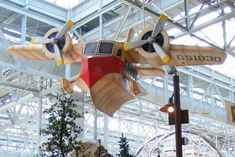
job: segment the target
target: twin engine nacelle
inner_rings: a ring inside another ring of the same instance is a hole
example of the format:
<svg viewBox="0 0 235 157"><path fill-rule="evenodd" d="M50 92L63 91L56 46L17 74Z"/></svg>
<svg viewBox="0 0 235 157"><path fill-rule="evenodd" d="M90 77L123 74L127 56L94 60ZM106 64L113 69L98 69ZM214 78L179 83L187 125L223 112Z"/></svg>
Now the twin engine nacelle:
<svg viewBox="0 0 235 157"><path fill-rule="evenodd" d="M72 44L72 39L70 34L69 33L65 33L67 34L58 39L57 44L61 52L61 54L64 54L65 53L71 48ZM53 45L53 43L49 43L47 44L43 44L43 51L47 56L53 60L55 59L54 43ZM57 34L59 32L60 28L53 28L51 29L46 33L44 37L50 39L50 38L54 38Z"/></svg>
<svg viewBox="0 0 235 157"><path fill-rule="evenodd" d="M166 31L164 29L155 37L153 42L156 42L158 45L162 47L165 52L169 52L168 51L170 47L169 37ZM138 52L143 56L147 58L158 57L158 55L155 51L153 47L152 43L148 43L138 48ZM151 36L153 29L154 28L149 28L145 30L138 35L138 39L136 40L148 40Z"/></svg>

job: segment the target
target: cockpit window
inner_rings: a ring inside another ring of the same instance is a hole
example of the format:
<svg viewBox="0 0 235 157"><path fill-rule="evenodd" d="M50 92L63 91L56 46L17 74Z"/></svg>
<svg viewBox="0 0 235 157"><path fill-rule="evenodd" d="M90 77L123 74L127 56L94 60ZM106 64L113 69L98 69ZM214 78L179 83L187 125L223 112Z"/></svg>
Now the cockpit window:
<svg viewBox="0 0 235 157"><path fill-rule="evenodd" d="M95 54L96 52L97 43L87 43L85 49L84 54L86 55Z"/></svg>
<svg viewBox="0 0 235 157"><path fill-rule="evenodd" d="M113 48L113 43L109 43L101 42L99 50L99 53L106 54L112 54Z"/></svg>

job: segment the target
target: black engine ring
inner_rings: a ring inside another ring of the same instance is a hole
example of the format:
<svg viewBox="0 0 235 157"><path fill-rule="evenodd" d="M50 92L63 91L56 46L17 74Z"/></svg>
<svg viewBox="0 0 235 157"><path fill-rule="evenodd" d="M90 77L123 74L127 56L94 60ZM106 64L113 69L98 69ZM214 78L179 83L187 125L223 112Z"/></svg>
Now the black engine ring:
<svg viewBox="0 0 235 157"><path fill-rule="evenodd" d="M164 38L162 34L163 33L159 33L154 39L154 43L155 41L158 45L162 47L164 43ZM143 50L149 53L154 53L155 51L154 47L153 47L152 43L148 43L142 46ZM149 31L145 33L141 38L141 40L148 40L149 38L150 36L151 38L152 32L153 31Z"/></svg>
<svg viewBox="0 0 235 157"><path fill-rule="evenodd" d="M59 38L57 42L57 44L60 50L62 50L65 44L65 36L63 36ZM48 43L45 45L48 51L52 53L55 53L54 48L54 43ZM48 38L50 39L55 37L57 35L58 31L56 32L54 32L47 37Z"/></svg>

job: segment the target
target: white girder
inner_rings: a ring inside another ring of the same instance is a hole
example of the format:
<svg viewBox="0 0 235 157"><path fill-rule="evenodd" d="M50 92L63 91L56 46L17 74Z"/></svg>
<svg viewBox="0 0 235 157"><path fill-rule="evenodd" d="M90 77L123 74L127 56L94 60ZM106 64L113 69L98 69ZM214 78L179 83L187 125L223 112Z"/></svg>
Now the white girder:
<svg viewBox="0 0 235 157"><path fill-rule="evenodd" d="M55 6L45 1L31 0L27 3L26 4L27 0L5 0L1 0L0 7L4 8L8 8L7 9L17 13L43 22L49 24L53 26L61 26L66 19L67 14L66 10ZM23 9L25 8L23 7L28 7L26 8L30 10Z"/></svg>
<svg viewBox="0 0 235 157"><path fill-rule="evenodd" d="M33 156L36 150L38 121L39 117L37 117L38 106L35 98L42 97L42 106L46 106L49 101L52 97L50 93L55 91L60 88L59 83L53 79L60 79L64 74L64 68L58 70L53 63L49 64L30 62L24 62L24 64L16 64L15 60L4 51L4 54L1 48L1 58L0 62L1 68L0 86L1 90L0 94L11 93L5 96L7 102L3 102L4 106L0 105L0 155L9 156ZM208 137L225 156L232 156L234 145L235 147L235 128L225 122L224 100L234 101L235 84L235 80L231 78L204 67L188 67L178 69L181 83L182 106L190 109L190 124L184 125L183 130L195 130ZM172 93L172 88L167 87L172 85L171 76L166 75L164 78L149 78L151 83L146 82L146 78L141 78L140 82L154 95L153 100L151 97L139 98L137 100L127 104L112 118L108 118L99 111L97 115L97 129L94 129L94 122L93 109L89 97L84 100L84 107L87 112L85 120L85 130L84 137L87 139L93 139L97 130L97 138L101 138L112 153L118 150L117 142L121 134L120 127L130 141L131 151L133 152L146 140L153 136L165 132L174 131L173 127L167 125L167 116L159 111L159 107L166 103L169 97ZM103 1L103 7L99 7L99 0L90 0L80 4L69 11L43 1L33 0L0 0L0 7L12 12L11 16L0 23L0 27L15 29L11 24L20 17L23 16L41 21L52 26L61 26L64 21L70 17L77 22L75 28L78 28L110 11L118 12L118 16L109 21L102 23L102 31L99 30L99 24L92 30L82 35L83 40L96 39L100 38L100 31L107 40L117 36L115 32L121 30L117 39L122 39L126 31L129 27L133 27L137 30L141 30L145 27L154 25L153 17L142 13L144 8L139 8L135 9L127 15L120 13L118 9L132 7L137 8L132 4L127 7L123 4L131 3L131 0L123 1L112 1L114 0ZM174 37L177 37L195 32L206 27L210 24L218 23L225 20L234 19L234 13L226 13L222 16L215 18L196 26L190 27L188 31L183 25L190 20L192 26L199 16L208 14L214 11L213 5L193 13L184 14L177 22L176 27L184 30ZM152 9L158 9L173 17L176 14L180 14L185 7L183 1L177 0L163 1L165 0L154 0L146 6ZM199 1L193 0L189 2L189 12L192 7L200 4ZM233 42L234 37L229 41L223 43L227 44L229 52L233 51L235 47L228 44ZM39 93L39 76L44 77L43 82L43 89ZM17 101L31 96L35 97L30 100L19 104ZM145 12L149 12L156 18L159 14L145 8ZM228 4L227 0L222 2L221 10ZM165 27L169 30L173 27L170 24ZM229 2L229 6L234 10L234 5ZM23 30L22 25L15 27ZM15 70L7 72L8 68ZM46 123L42 118L42 125ZM78 36L82 34L77 31ZM122 26L122 30L117 26ZM52 67L48 71L47 67ZM198 101L198 97L203 98ZM215 94L214 98L211 94Z"/></svg>

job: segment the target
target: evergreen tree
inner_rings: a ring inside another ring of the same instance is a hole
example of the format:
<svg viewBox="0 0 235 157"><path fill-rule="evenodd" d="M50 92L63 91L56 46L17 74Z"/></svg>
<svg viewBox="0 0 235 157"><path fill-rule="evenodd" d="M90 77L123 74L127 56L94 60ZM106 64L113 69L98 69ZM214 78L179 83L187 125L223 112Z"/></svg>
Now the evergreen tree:
<svg viewBox="0 0 235 157"><path fill-rule="evenodd" d="M66 157L68 152L69 152L74 148L77 143L76 140L79 134L81 133L82 129L76 124L76 120L81 117L83 116L76 111L77 105L74 100L70 96L63 93L64 94L58 95L57 94L56 103L53 105L48 109L44 110L44 114L45 113L49 115L48 122L45 129L41 129L41 135L47 137L47 141L43 142L41 148L41 155L44 157L44 156L51 157Z"/></svg>
<svg viewBox="0 0 235 157"><path fill-rule="evenodd" d="M122 137L120 137L120 141L118 142L120 147L120 152L119 153L120 157L132 157L131 153L130 155L129 152L129 148L130 150L127 138L123 136L123 132L122 134Z"/></svg>

